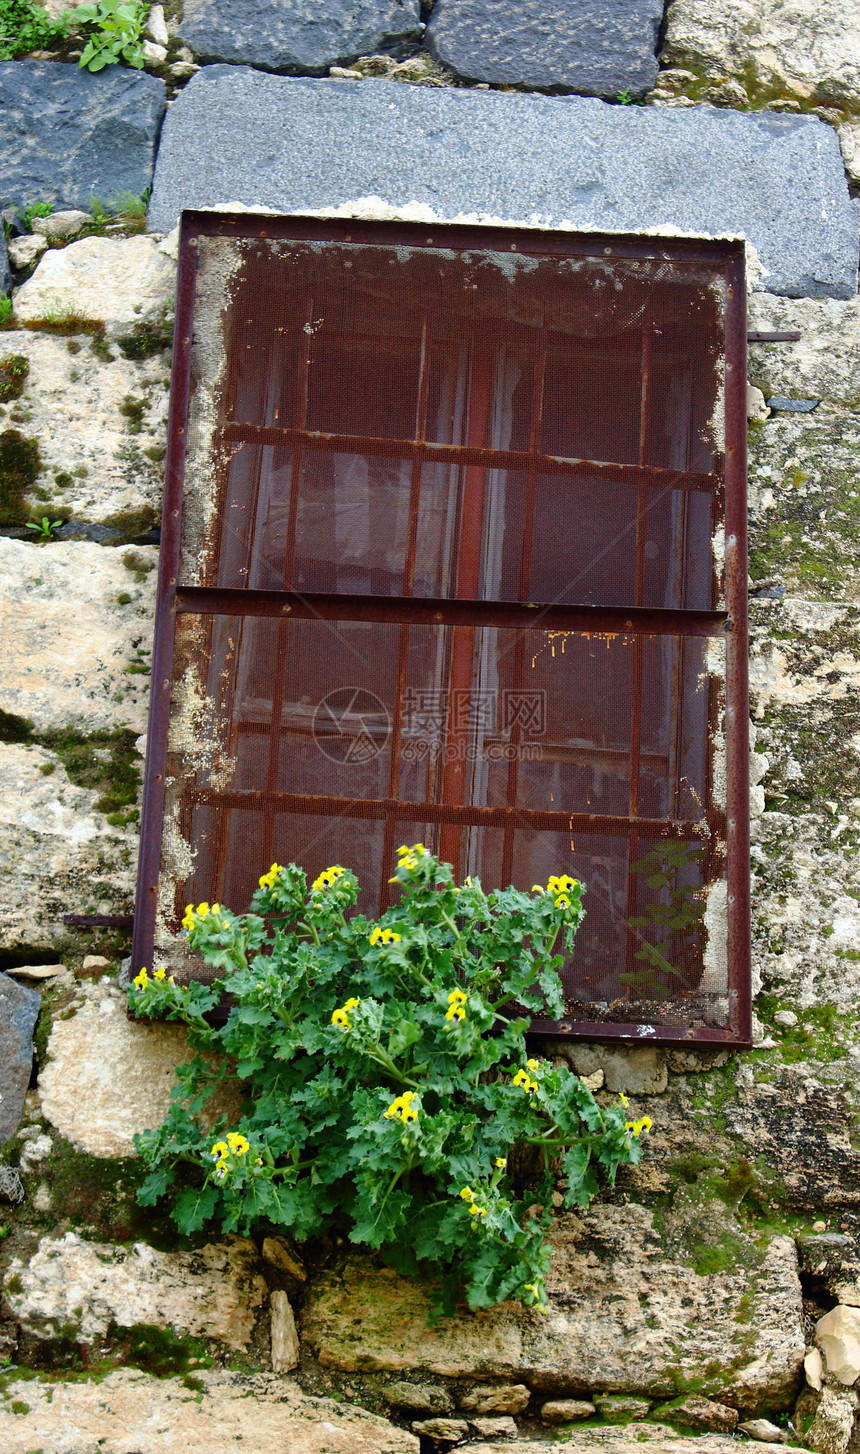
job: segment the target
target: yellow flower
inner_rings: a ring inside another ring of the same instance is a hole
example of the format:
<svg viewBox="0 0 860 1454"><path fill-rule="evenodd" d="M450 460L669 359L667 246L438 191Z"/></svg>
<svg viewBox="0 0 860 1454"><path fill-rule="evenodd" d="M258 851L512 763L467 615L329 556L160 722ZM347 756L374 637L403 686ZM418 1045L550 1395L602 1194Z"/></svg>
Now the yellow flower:
<svg viewBox="0 0 860 1454"><path fill-rule="evenodd" d="M555 908L564 907L570 907L570 901L567 895L563 893L559 893L555 900Z"/></svg>
<svg viewBox="0 0 860 1454"><path fill-rule="evenodd" d="M225 1159L229 1154L229 1148L225 1140L219 1140L212 1146L210 1155L217 1161Z"/></svg>
<svg viewBox="0 0 860 1454"><path fill-rule="evenodd" d="M503 1157L496 1157L494 1164L497 1169L505 1169L507 1165L507 1158Z"/></svg>
<svg viewBox="0 0 860 1454"><path fill-rule="evenodd" d="M459 989L454 989L448 996L448 1004L465 1004L467 1000L467 995Z"/></svg>
<svg viewBox="0 0 860 1454"><path fill-rule="evenodd" d="M160 967L154 971L153 979L160 982L165 980L166 976L166 971L164 967Z"/></svg>
<svg viewBox="0 0 860 1454"><path fill-rule="evenodd" d="M535 1059L531 1059L527 1060L527 1069L532 1072L536 1071L539 1067L539 1062Z"/></svg>
<svg viewBox="0 0 860 1454"><path fill-rule="evenodd" d="M168 983L172 985L175 985L175 980L174 976L170 975L168 979Z"/></svg>
<svg viewBox="0 0 860 1454"><path fill-rule="evenodd" d="M629 1100L623 1093L619 1093L619 1099L622 1105L626 1108L629 1104Z"/></svg>
<svg viewBox="0 0 860 1454"><path fill-rule="evenodd" d="M351 1022L347 1014L343 1008L338 1008L333 1011L330 1023L345 1032L350 1030L351 1026Z"/></svg>
<svg viewBox="0 0 860 1454"><path fill-rule="evenodd" d="M402 936L394 931L389 929L383 929L377 925L370 935L369 942L371 946L375 946L380 943L384 945L401 941Z"/></svg>
<svg viewBox="0 0 860 1454"><path fill-rule="evenodd" d="M469 1186L464 1186L459 1193L460 1198L464 1200L465 1202L470 1203L474 1201L474 1194Z"/></svg>
<svg viewBox="0 0 860 1454"><path fill-rule="evenodd" d="M410 872L417 867L418 859L426 855L427 851L423 844L417 843L410 848L402 844L397 850L399 861L397 867L398 871L402 868ZM393 884L399 881L396 875L388 881Z"/></svg>
<svg viewBox="0 0 860 1454"><path fill-rule="evenodd" d="M239 1133L228 1132L226 1138L230 1152L236 1155L244 1155L250 1148L250 1144L244 1136Z"/></svg>
<svg viewBox="0 0 860 1454"><path fill-rule="evenodd" d="M487 1213L485 1208L480 1207L473 1203L469 1206L470 1215L475 1216L481 1216L486 1217Z"/></svg>
<svg viewBox="0 0 860 1454"><path fill-rule="evenodd" d="M326 888L333 886L337 881L344 874L345 870L340 865L334 865L320 873L312 885L312 891L319 892Z"/></svg>
<svg viewBox="0 0 860 1454"><path fill-rule="evenodd" d="M417 1120L418 1112L412 1107L411 1103L414 1098L414 1092L408 1091L394 1100L384 1114L384 1119L398 1119L405 1123Z"/></svg>
<svg viewBox="0 0 860 1454"><path fill-rule="evenodd" d="M512 1085L522 1087L526 1092L530 1094L538 1088L538 1083L530 1078L526 1070L520 1069L513 1078Z"/></svg>
<svg viewBox="0 0 860 1454"><path fill-rule="evenodd" d="M277 863L273 863L268 873L260 877L259 882L260 889L272 889L279 875L282 871L281 867Z"/></svg>
<svg viewBox="0 0 860 1454"><path fill-rule="evenodd" d="M531 1292L536 1296L538 1296L538 1287L534 1284L528 1283L524 1285L524 1290Z"/></svg>
<svg viewBox="0 0 860 1454"><path fill-rule="evenodd" d="M215 1175L220 1179L224 1179L228 1170L227 1162L223 1160L219 1160L216 1164L215 1169Z"/></svg>
<svg viewBox="0 0 860 1454"><path fill-rule="evenodd" d="M352 997L345 1002L343 1009L348 1012L350 1010L358 1007L360 1003L359 999Z"/></svg>
<svg viewBox="0 0 860 1454"><path fill-rule="evenodd" d="M456 1019L461 1021L465 1018L466 1012L463 1003L455 1003L451 1004L446 1014L445 1018L447 1022L452 1022Z"/></svg>
<svg viewBox="0 0 860 1454"><path fill-rule="evenodd" d="M189 932L193 930L195 926L195 917L192 905L187 905L182 921L182 928Z"/></svg>
<svg viewBox="0 0 860 1454"><path fill-rule="evenodd" d="M204 919L209 916L210 910L209 902L205 902L200 903L195 911L198 919Z"/></svg>
<svg viewBox="0 0 860 1454"><path fill-rule="evenodd" d="M133 982L136 988L143 990L147 987L148 981L148 975L146 967L142 967L139 973L135 978Z"/></svg>
<svg viewBox="0 0 860 1454"><path fill-rule="evenodd" d="M646 1116L635 1122L632 1121L625 1124L625 1129L633 1134L637 1138L644 1132L650 1132L653 1123L649 1117Z"/></svg>

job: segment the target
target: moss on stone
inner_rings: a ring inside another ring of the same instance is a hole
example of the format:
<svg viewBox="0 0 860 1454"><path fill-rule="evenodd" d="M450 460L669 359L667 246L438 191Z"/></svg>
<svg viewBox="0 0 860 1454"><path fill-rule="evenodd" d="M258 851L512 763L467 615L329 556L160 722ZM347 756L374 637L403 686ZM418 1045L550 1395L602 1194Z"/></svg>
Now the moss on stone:
<svg viewBox="0 0 860 1454"><path fill-rule="evenodd" d="M41 451L37 440L24 437L18 430L5 430L0 435L0 525L12 525L25 523L30 513L24 503L24 497L36 482L42 467Z"/></svg>
<svg viewBox="0 0 860 1454"><path fill-rule="evenodd" d="M158 520L158 513L151 506L144 506L138 509L122 511L105 518L104 524L122 533L124 543L129 543L151 530Z"/></svg>
<svg viewBox="0 0 860 1454"><path fill-rule="evenodd" d="M7 403L20 397L23 392L30 366L29 361L24 355L6 354L0 360L0 402Z"/></svg>
<svg viewBox="0 0 860 1454"><path fill-rule="evenodd" d="M134 361L142 361L172 347L173 335L173 319L164 318L161 322L137 323L133 326L132 334L117 338L117 346L125 358Z"/></svg>

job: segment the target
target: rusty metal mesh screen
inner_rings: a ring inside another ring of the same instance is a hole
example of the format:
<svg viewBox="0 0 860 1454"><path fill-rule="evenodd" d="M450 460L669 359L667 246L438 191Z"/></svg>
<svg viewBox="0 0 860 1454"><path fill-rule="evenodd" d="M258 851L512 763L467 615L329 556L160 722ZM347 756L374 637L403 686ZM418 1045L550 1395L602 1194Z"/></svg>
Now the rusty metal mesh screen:
<svg viewBox="0 0 860 1454"><path fill-rule="evenodd" d="M364 912L382 910L395 846L417 838L489 887L571 872L585 883L587 916L565 976L569 1021L725 1028L732 1020L724 928L725 854L723 491L723 271L711 262L591 255L549 256L356 241L199 237L157 945L177 965L183 954L175 934L184 903L205 898L244 907L264 866L294 858L312 874L336 859L358 872Z"/></svg>

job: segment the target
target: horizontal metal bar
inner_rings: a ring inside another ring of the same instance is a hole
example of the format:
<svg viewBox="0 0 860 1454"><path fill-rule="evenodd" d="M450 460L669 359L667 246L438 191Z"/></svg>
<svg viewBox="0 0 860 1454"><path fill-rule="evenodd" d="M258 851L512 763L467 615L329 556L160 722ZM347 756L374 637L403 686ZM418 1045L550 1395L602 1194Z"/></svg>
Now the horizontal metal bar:
<svg viewBox="0 0 860 1454"><path fill-rule="evenodd" d="M691 238L638 234L587 232L457 223L431 223L366 221L350 218L317 218L294 216L187 210L183 213L183 226L188 237L206 236L325 242L477 250L483 253L497 249L531 255L568 256L591 256L598 259L630 257L638 261L649 258L699 266L705 262L725 266L733 259L743 255L744 242L732 238Z"/></svg>
<svg viewBox="0 0 860 1454"><path fill-rule="evenodd" d="M759 331L747 332L747 343L780 342L799 341L802 336L801 332L796 330L785 330L781 331Z"/></svg>
<svg viewBox="0 0 860 1454"><path fill-rule="evenodd" d="M411 460L417 457L425 462L542 474L547 476L574 475L615 485L648 486L662 490L672 489L714 492L721 486L720 476L712 473L699 474L658 467L546 455L522 451L482 448L370 436L346 435L267 425L234 423L223 426L220 437L228 444L244 443L284 447L300 443L305 450Z"/></svg>
<svg viewBox="0 0 860 1454"><path fill-rule="evenodd" d="M267 790L217 790L187 785L181 794L190 804L259 812L264 807L277 812L290 812L302 815L359 818L378 821L392 816L405 821L430 823L441 822L465 826L502 827L510 823L525 829L540 831L605 833L609 836L625 836L634 831L642 838L709 841L713 835L721 839L724 834L724 815L713 808L707 819L684 821L530 809L522 807L489 807L423 802L388 798L352 799Z"/></svg>
<svg viewBox="0 0 860 1454"><path fill-rule="evenodd" d="M752 1041L740 1037L730 1028L664 1026L631 1022L619 1023L599 1021L566 1020L556 1021L539 1017L531 1021L528 1033L561 1040L590 1041L622 1041L643 1045L677 1045L730 1046L736 1048L750 1048Z"/></svg>
<svg viewBox="0 0 860 1454"><path fill-rule="evenodd" d="M181 614L289 617L293 619L384 622L450 626L465 625L515 629L566 630L584 633L718 637L726 632L726 611L688 611L668 609L510 602L304 592L282 592L214 587L179 587L176 592L176 611Z"/></svg>
<svg viewBox="0 0 860 1454"><path fill-rule="evenodd" d="M75 927L108 927L128 929L132 929L134 925L134 915L88 915L68 914L63 916L63 923L68 926Z"/></svg>

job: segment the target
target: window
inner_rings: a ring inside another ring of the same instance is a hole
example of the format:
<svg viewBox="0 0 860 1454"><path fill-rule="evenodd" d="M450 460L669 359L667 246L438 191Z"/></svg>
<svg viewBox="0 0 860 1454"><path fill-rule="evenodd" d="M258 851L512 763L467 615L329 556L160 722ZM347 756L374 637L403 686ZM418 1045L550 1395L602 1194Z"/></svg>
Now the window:
<svg viewBox="0 0 860 1454"><path fill-rule="evenodd" d="M312 875L335 860L354 868L362 885L361 909L375 915L386 905L395 847L418 839L486 886L544 884L551 873L572 873L586 884L586 919L564 972L567 1016L542 1031L608 1039L745 1043L749 1034L745 493L745 299L743 243L517 230L185 213L181 234L177 327L141 862L135 928L135 964L159 957L188 970L177 928L186 901L223 901L240 910L271 861L300 861Z"/></svg>

